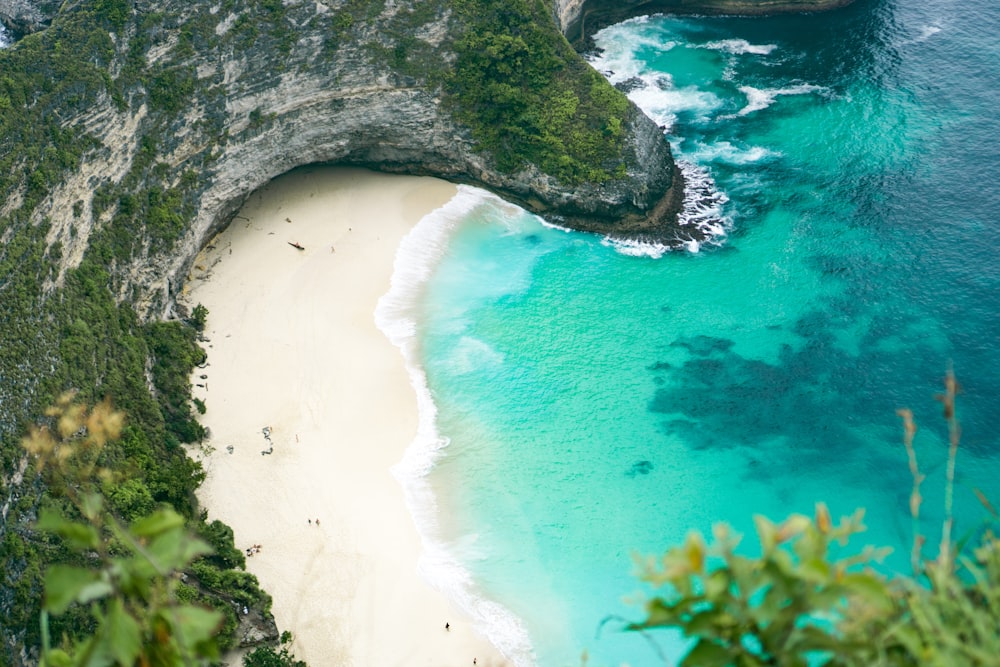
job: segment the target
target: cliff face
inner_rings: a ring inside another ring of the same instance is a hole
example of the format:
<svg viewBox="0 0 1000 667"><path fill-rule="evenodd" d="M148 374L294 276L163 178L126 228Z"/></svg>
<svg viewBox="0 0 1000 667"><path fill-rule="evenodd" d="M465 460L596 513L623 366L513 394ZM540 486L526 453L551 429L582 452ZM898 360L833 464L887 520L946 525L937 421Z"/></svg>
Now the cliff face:
<svg viewBox="0 0 1000 667"><path fill-rule="evenodd" d="M118 297L130 299L143 315L163 314L196 252L226 223L251 192L292 168L313 163L363 164L387 171L426 174L485 187L512 201L571 226L626 235L635 231L668 237L672 210L650 225L649 211L668 194L675 181L669 147L656 125L632 106L626 112L617 175L610 180L565 183L529 163L514 171L498 169L495 151L478 149L469 126L456 120L455 105L444 98L439 73L455 62L455 34L468 29L445 0L417 2L353 2L346 0L262 0L257 11L243 3L139 0L124 15L109 15L108 86L88 92L88 104L36 110L60 117L60 125L91 144L74 168L55 179L31 214L34 223L49 219L48 244L59 244L62 257L59 276L80 262L96 230L107 228L121 212L120 201L103 202L101 192L116 198L148 186L179 193L192 217L168 244L149 238L112 260ZM43 24L52 7L27 0L0 0L0 15L30 16L35 25ZM30 38L48 40L54 30L90 11L82 3L66 2L52 20L52 27ZM0 215L12 213L28 185L27 169L24 181L8 194ZM553 40L561 39L552 23Z"/></svg>
<svg viewBox="0 0 1000 667"><path fill-rule="evenodd" d="M26 34L39 31L48 25L58 9L60 2L56 0L0 0L0 21L18 34Z"/></svg>
<svg viewBox="0 0 1000 667"><path fill-rule="evenodd" d="M502 170L504 146L484 148L448 91L445 73L456 63L456 39L482 26L470 25L451 0L260 0L246 4L225 0L103 0L103 24L110 38L105 63L107 86L87 92L87 104L57 104L33 112L58 116L60 126L94 146L82 154L74 169L50 178L44 197L31 213L32 222L52 221L46 242L59 245L62 258L54 284L85 255L93 231L107 228L121 211L116 199L149 186L177 194L186 204L183 228L165 243L150 237L112 260L117 297L130 299L144 315L163 314L196 252L234 213L249 194L283 172L311 163L361 164L383 170L432 175L485 188L570 227L620 236L640 236L669 242L677 234L673 224L683 190L662 131L632 104L621 118L613 178L565 180L530 163ZM560 41L559 29L573 40L597 23L651 11L754 13L819 9L845 4L851 0L552 0L551 41ZM95 9L81 1L0 0L0 20L22 32L68 23ZM26 163L24 180L6 192L0 215L11 213L23 201L32 166ZM493 6L491 0L463 4ZM607 125L590 131L608 134Z"/></svg>
<svg viewBox="0 0 1000 667"><path fill-rule="evenodd" d="M716 14L755 16L779 13L823 11L848 5L854 0L555 0L557 18L562 31L571 42L580 43L588 33L603 25L643 14L666 13L711 15Z"/></svg>

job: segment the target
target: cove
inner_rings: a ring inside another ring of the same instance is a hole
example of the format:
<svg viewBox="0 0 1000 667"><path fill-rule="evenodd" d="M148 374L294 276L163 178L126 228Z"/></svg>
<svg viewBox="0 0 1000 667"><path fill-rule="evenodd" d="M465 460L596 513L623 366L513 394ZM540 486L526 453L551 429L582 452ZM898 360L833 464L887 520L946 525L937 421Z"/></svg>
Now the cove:
<svg viewBox="0 0 1000 667"><path fill-rule="evenodd" d="M950 363L962 384L956 511L959 535L974 535L985 514L972 489L996 501L1000 491L994 422L1000 379L996 210L1000 210L992 143L1000 128L993 112L1000 100L984 74L998 58L997 17L983 1L930 7L872 0L830 14L756 19L647 17L600 31L593 63L667 130L676 156L717 191L714 214L726 233L694 253L620 248L593 235L565 232L491 198L482 198L457 227L417 306L421 360L437 411L436 430L444 446L429 479L435 493L434 537L469 574L468 598L503 605L519 622L499 614L490 636L528 665L597 664L660 665L677 663L685 645L669 633L648 640L617 631L640 608L622 599L642 592L632 569L632 553L656 554L721 520L747 535L743 548L754 553L752 515L779 519L825 500L835 517L865 507L869 531L854 543L894 546L886 571L906 571L911 540L907 503L910 481L896 408L911 407L921 428L915 445L926 480L923 531L933 544L942 519L946 429L934 396Z"/></svg>

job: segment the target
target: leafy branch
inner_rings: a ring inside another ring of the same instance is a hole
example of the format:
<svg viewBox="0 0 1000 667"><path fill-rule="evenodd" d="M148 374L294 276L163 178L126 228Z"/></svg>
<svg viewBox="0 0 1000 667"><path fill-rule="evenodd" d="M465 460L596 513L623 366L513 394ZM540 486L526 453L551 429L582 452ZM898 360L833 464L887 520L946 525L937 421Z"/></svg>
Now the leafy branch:
<svg viewBox="0 0 1000 667"><path fill-rule="evenodd" d="M207 543L187 533L184 518L166 506L125 526L108 509L98 488L113 478L113 473L99 464L104 447L120 435L124 417L106 401L90 409L74 401L73 394L64 394L46 413L53 425L33 429L22 443L50 487L66 498L75 514L47 508L40 513L37 528L59 536L77 556L81 564L50 565L44 577L44 601L41 615L42 667L121 666L173 666L206 664L218 658L218 648L214 638L224 619L220 612L181 602L176 592L184 571L197 558L212 552ZM88 606L96 629L84 639L64 638L54 647L49 632L49 616L59 616L75 605Z"/></svg>
<svg viewBox="0 0 1000 667"><path fill-rule="evenodd" d="M949 434L949 446L941 545L935 560L922 560L923 537L918 530L922 476L913 442L917 429L910 410L899 410L913 484L909 500L915 539L911 555L914 577L887 578L870 567L888 552L868 546L858 555L833 559L830 549L834 542L846 545L850 537L864 530L861 511L835 525L825 505L819 504L813 517L793 515L778 525L761 516L754 517L762 553L757 557L742 556L736 550L741 538L724 525L716 525L711 546L696 532L659 560L648 558L640 561L640 578L661 591L645 604L645 618L626 627L634 632L666 627L678 628L694 642L681 662L681 667L776 666L924 666L959 667L996 665L1000 650L1000 542L992 530L984 530L978 548L961 550L952 543L954 469L961 435L954 402L960 387L949 370L940 397ZM999 516L979 490L975 492L995 521Z"/></svg>

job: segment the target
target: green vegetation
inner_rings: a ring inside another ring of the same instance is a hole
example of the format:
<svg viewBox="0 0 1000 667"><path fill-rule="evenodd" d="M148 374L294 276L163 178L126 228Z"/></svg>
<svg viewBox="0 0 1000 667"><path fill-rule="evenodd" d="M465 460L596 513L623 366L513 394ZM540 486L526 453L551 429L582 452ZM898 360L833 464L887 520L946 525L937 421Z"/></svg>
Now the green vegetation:
<svg viewBox="0 0 1000 667"><path fill-rule="evenodd" d="M917 532L923 475L919 471L913 440L916 429L909 410L900 410L913 481L910 506L914 529L912 560L915 576L890 579L870 567L883 553L869 547L859 555L836 559L832 554L834 541L846 546L849 537L863 530L861 512L834 525L824 504L818 505L814 518L794 514L779 525L756 516L761 555L753 558L737 554L739 539L723 525L715 526L715 542L709 547L698 533L690 535L684 545L670 550L659 564L651 559L643 563L643 580L664 592L647 602L645 619L628 627L639 632L662 627L677 627L694 642L681 667L784 666L826 665L830 667L917 666L964 667L996 665L1000 654L1000 542L991 528L982 532L978 546L962 551L951 542L951 501L959 434L955 410L956 381L950 373L941 396L950 439L944 525L937 556L929 562L922 557L924 537ZM1000 517L985 498L980 497L995 523Z"/></svg>
<svg viewBox="0 0 1000 667"><path fill-rule="evenodd" d="M105 402L90 410L66 394L47 412L53 426L34 429L23 443L61 507L44 507L38 516L38 530L60 537L66 551L76 557L69 562L50 565L44 574L44 604L40 616L41 664L47 667L63 667L91 665L172 665L205 664L219 655L213 637L222 622L222 613L181 601L178 573L211 550L208 544L185 533L185 519L169 508L143 512L127 526L108 508L100 489L119 476L102 464L105 447L120 436L123 418ZM51 617L61 617L74 606L89 606L92 618L82 636L74 638L64 629L57 646L53 646Z"/></svg>
<svg viewBox="0 0 1000 667"><path fill-rule="evenodd" d="M128 0L90 0L64 8L50 28L0 52L0 200L12 205L0 218L0 402L0 448L5 480L17 470L23 457L18 438L37 414L67 388L75 388L81 401L93 403L109 397L130 416L119 437L103 448L101 466L114 472L114 480L98 484L104 510L124 526L168 508L213 547L213 555L196 559L187 569L196 586L178 585L177 599L214 608L222 619L215 642L223 650L236 644L236 603L266 614L271 601L243 569L241 553L233 548L232 533L219 524L206 524L193 495L204 473L179 444L199 440L204 432L192 415L206 406L190 400L189 373L204 357L195 341L208 313L196 308L192 322L143 323L131 304L134 290L126 271L130 264L170 252L197 209L197 193L216 147L228 139L223 125L225 102L218 80L198 81L188 57L235 47L243 37L234 29L221 36L214 31L219 19L196 5L184 6L178 16L155 12L137 15ZM66 500L29 470L23 482L5 482L2 490L8 513L0 531L0 562L4 573L0 588L0 631L8 640L0 654L0 665L8 664L20 644L33 651L43 644L38 619L46 570L54 565L81 566L87 559L64 542L31 527L40 510L81 518ZM38 215L38 208L85 161L120 148L89 132L87 124L66 122L108 106L134 115L144 103L149 110L137 130L138 148L126 174L117 181L105 179L96 191L90 212L82 199L72 203L69 239L75 239L83 218L95 220L83 259L59 274L65 241L47 242L54 224ZM222 11L246 14L257 27L256 47L288 52L295 39L282 3L266 0L255 3L222 2ZM157 159L176 130L177 118L195 106L205 110L191 137L205 145L202 151L177 169ZM50 620L52 636L81 637L95 630L95 618L76 604ZM146 58L150 48L170 43L171 34L178 36L173 50L150 67Z"/></svg>
<svg viewBox="0 0 1000 667"><path fill-rule="evenodd" d="M172 68L161 71L153 75L149 83L149 102L152 107L175 115L189 104L195 88L194 81L194 73L183 68Z"/></svg>
<svg viewBox="0 0 1000 667"><path fill-rule="evenodd" d="M480 150L492 154L501 170L513 171L532 165L563 182L603 181L624 176L623 138L630 107L625 97L581 59L558 32L549 6L541 0L455 0L455 12L464 25L455 44L457 59L452 72L447 76L444 84L459 118L471 127Z"/></svg>
<svg viewBox="0 0 1000 667"><path fill-rule="evenodd" d="M49 376L35 379L34 391L40 396L53 396L56 387L77 387L80 400L92 402L109 395L130 414L118 438L104 444L99 464L115 474L98 485L108 514L128 525L160 508L169 507L213 547L215 555L195 561L190 567L205 584L187 594L187 600L215 608L225 618L217 642L226 649L236 642L235 602L266 611L270 600L259 589L254 578L243 571L241 553L232 546L232 532L219 524L203 525L204 516L197 512L193 493L204 473L178 444L200 438L202 428L195 422L189 399L189 372L205 355L196 343L196 329L180 322L161 322L143 325L128 305L117 305L108 289L109 275L88 259L78 268L67 273L63 289L44 303L39 319L47 325L36 328L40 335L15 348L28 356L42 352L58 362ZM6 633L26 629L25 643L29 646L41 645L36 621L43 573L49 563L77 563L79 556L29 528L22 520L8 523L0 552L5 568L5 585L14 597L3 623ZM36 506L66 512L59 489L25 493L11 511L12 517L31 516ZM90 616L77 611L53 620L55 631L73 637L91 627ZM147 367L154 391L151 395L145 379ZM13 457L13 452L5 448L5 456Z"/></svg>
<svg viewBox="0 0 1000 667"><path fill-rule="evenodd" d="M33 429L22 443L52 494L39 513L36 529L57 538L50 543L64 554L63 561L49 565L44 572L44 601L39 617L41 650L40 663L43 667L154 665L158 667L208 665L220 658L220 650L233 645L237 619L232 607L266 605L252 576L231 569L244 565L243 554L232 546L232 530L218 522L190 521L165 505L154 506L146 494L142 507L132 504L124 512L111 493L133 494L135 481L109 466L108 448L123 434L124 414L112 410L107 400L90 410L67 392L46 412L51 425ZM287 650L272 654L287 661L260 664L295 665Z"/></svg>
<svg viewBox="0 0 1000 667"><path fill-rule="evenodd" d="M923 565L918 579L901 578L890 580L872 570L859 568L874 556L874 551L843 559L830 558L831 545L861 531L860 514L833 526L824 506L818 506L815 519L795 514L777 526L758 516L757 527L763 551L756 559L736 554L738 539L723 526L716 526L715 543L707 548L701 536L691 535L684 546L671 550L659 565L647 562L642 579L669 592L648 602L646 619L631 626L634 631L675 626L695 642L682 662L682 667L739 665L920 666L962 667L995 665L1000 651L1000 542L989 532L977 548L954 564L941 559Z"/></svg>
<svg viewBox="0 0 1000 667"><path fill-rule="evenodd" d="M292 638L290 633L286 632L281 635L281 646L277 649L265 646L254 649L243 658L243 667L306 667L304 662L296 660L285 644L290 643Z"/></svg>

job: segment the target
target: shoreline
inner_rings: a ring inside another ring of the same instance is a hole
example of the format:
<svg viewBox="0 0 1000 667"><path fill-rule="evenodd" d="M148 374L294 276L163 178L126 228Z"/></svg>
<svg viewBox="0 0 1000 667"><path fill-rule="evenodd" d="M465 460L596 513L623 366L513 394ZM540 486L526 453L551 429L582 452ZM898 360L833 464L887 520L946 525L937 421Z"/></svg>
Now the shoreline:
<svg viewBox="0 0 1000 667"><path fill-rule="evenodd" d="M402 353L418 405L419 423L415 439L391 471L402 486L407 505L423 541L423 550L418 567L424 579L460 607L480 633L487 637L514 666L525 667L536 664L528 632L522 620L502 605L483 596L478 590L468 570L449 548L448 539L443 537L442 516L429 475L449 440L437 431L437 410L419 355L414 306L422 293L432 270L443 258L455 227L474 210L481 207L518 208L496 196L475 187L460 185L456 195L443 206L421 219L402 240L396 253L391 288L379 301L374 315L378 327Z"/></svg>
<svg viewBox="0 0 1000 667"><path fill-rule="evenodd" d="M207 402L202 423L212 431L204 446L191 448L207 472L197 497L212 519L221 519L232 527L238 549L260 544L260 551L247 560L247 568L274 599L272 610L280 631L292 631L295 657L314 665L470 665L507 665L507 660L474 629L472 619L418 574L424 542L407 507L404 489L389 470L401 460L418 431L418 402L401 353L375 325L375 303L388 291L399 243L423 216L447 204L458 191L454 185L433 178L378 174L357 168L309 168L278 178L251 196L235 220L197 257L181 298L191 307L201 302L210 311L205 332L208 367L196 371L194 396Z"/></svg>

